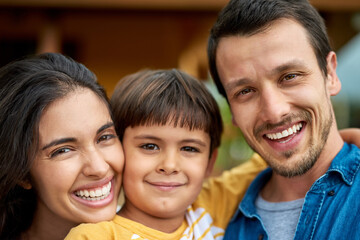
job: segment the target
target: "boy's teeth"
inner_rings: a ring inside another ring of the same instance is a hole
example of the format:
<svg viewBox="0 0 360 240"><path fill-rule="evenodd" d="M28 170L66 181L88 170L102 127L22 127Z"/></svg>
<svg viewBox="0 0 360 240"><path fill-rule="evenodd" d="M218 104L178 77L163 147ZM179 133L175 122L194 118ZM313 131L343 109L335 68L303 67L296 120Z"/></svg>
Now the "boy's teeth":
<svg viewBox="0 0 360 240"><path fill-rule="evenodd" d="M291 135L294 134L302 128L302 123L300 123L295 125L294 125L286 130L283 130L285 131L275 133L267 134L266 135L269 139L274 140L280 139Z"/></svg>
<svg viewBox="0 0 360 240"><path fill-rule="evenodd" d="M100 200L105 198L110 194L111 186L111 182L109 182L109 183L101 188L89 190L80 190L75 193L77 196L83 199L93 201Z"/></svg>

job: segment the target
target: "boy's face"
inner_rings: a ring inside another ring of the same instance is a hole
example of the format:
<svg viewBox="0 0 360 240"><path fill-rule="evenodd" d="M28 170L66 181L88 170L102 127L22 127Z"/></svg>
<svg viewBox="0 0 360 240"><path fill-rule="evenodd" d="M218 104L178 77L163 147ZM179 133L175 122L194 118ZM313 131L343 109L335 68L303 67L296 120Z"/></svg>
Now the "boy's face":
<svg viewBox="0 0 360 240"><path fill-rule="evenodd" d="M122 210L128 213L126 216L141 222L147 226L146 219L156 218L167 219L183 219L187 207L194 202L202 187L203 179L210 174L215 158L216 153L209 161L210 151L210 136L202 130L193 130L191 131L187 128L175 127L171 124L161 126L138 126L133 128L129 127L125 130L123 141L126 162L125 166L123 184L126 197L126 202Z"/></svg>

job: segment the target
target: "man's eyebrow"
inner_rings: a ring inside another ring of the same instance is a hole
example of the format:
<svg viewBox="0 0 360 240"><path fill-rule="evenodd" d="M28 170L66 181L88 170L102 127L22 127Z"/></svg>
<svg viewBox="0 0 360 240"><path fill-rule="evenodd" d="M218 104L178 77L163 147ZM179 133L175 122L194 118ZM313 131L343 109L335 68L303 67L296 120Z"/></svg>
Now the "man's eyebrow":
<svg viewBox="0 0 360 240"><path fill-rule="evenodd" d="M76 142L76 139L74 138L59 138L61 139L56 139L54 140L42 147L42 150L44 150L50 147L58 145L69 142Z"/></svg>
<svg viewBox="0 0 360 240"><path fill-rule="evenodd" d="M303 69L307 68L305 63L302 61L295 59L278 66L272 70L271 69L270 75L276 75L285 71L292 69ZM251 80L245 77L243 78L236 79L232 81L225 85L224 84L224 89L227 91L229 91L239 86L241 86L249 84L251 81Z"/></svg>
<svg viewBox="0 0 360 240"><path fill-rule="evenodd" d="M302 69L306 68L306 64L302 61L298 60L292 60L276 67L276 68L271 71L271 75L275 75L291 69L297 69L301 68Z"/></svg>
<svg viewBox="0 0 360 240"><path fill-rule="evenodd" d="M247 78L239 78L241 79L237 79L230 82L225 85L224 86L224 87L226 91L230 91L230 90L239 86L241 86L249 84L251 81Z"/></svg>

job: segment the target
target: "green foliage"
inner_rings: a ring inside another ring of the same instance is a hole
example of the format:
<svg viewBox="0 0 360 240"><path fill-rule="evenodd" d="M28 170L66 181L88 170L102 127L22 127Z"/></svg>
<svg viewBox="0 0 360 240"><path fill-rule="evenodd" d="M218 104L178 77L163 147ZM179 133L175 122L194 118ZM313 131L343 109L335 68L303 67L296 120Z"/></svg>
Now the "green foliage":
<svg viewBox="0 0 360 240"><path fill-rule="evenodd" d="M251 157L253 153L252 149L248 145L245 140L239 128L232 124L232 118L230 109L228 104L225 98L219 94L214 83L212 81L208 81L206 84L209 90L213 95L219 105L224 125L224 132L222 138L221 145L219 149L218 156L215 166L214 173L215 175L219 173L224 170L229 169L239 164L244 162Z"/></svg>

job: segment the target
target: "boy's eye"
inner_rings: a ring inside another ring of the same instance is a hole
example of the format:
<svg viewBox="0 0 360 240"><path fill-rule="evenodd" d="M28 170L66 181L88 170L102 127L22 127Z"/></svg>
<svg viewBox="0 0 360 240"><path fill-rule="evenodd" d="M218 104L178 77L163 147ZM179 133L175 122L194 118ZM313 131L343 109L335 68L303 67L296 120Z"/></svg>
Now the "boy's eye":
<svg viewBox="0 0 360 240"><path fill-rule="evenodd" d="M115 135L111 134L105 134L107 135L102 135L98 138L97 143L99 143L103 141L109 140L115 138Z"/></svg>
<svg viewBox="0 0 360 240"><path fill-rule="evenodd" d="M67 153L71 151L71 149L67 147L64 147L57 149L54 151L50 153L50 158L53 158L62 154L63 154Z"/></svg>
<svg viewBox="0 0 360 240"><path fill-rule="evenodd" d="M146 150L159 150L159 147L155 144L144 144L140 146L142 148Z"/></svg>
<svg viewBox="0 0 360 240"><path fill-rule="evenodd" d="M193 152L198 152L200 151L196 148L188 146L183 147L181 149L182 151Z"/></svg>

